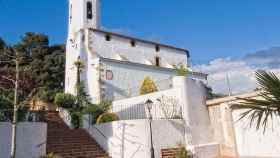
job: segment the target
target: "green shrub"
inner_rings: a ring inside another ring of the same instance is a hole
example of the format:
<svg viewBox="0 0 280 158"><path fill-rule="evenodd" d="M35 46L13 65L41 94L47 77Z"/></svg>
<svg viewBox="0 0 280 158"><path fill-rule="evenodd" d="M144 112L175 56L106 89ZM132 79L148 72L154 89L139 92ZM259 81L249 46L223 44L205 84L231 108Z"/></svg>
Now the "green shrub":
<svg viewBox="0 0 280 158"><path fill-rule="evenodd" d="M39 157L42 158L62 158L62 157L53 153L50 153L45 156Z"/></svg>
<svg viewBox="0 0 280 158"><path fill-rule="evenodd" d="M182 65L176 66L175 67L176 75L179 76L187 76L187 75L189 72L188 68L185 66L181 64Z"/></svg>
<svg viewBox="0 0 280 158"><path fill-rule="evenodd" d="M110 122L119 120L119 116L118 118L117 114L113 113L105 113L101 115L100 115L97 120L96 123L99 124Z"/></svg>
<svg viewBox="0 0 280 158"><path fill-rule="evenodd" d="M2 96L0 96L0 121L12 121L13 117L13 109L14 107L12 102L6 98ZM28 107L21 106L18 108L17 117L17 121L26 121L26 116L28 112Z"/></svg>
<svg viewBox="0 0 280 158"><path fill-rule="evenodd" d="M91 104L86 107L85 106L84 112L85 114L89 114L91 117L90 116L91 122L91 124L96 124L96 122L99 116L107 112L111 108L112 102L110 101L104 100L106 101L101 101L101 103L99 104Z"/></svg>
<svg viewBox="0 0 280 158"><path fill-rule="evenodd" d="M105 113L106 111L97 105L93 104L87 107L86 108L84 111L84 113L89 114L91 117L91 124L96 124L97 118L101 115Z"/></svg>
<svg viewBox="0 0 280 158"><path fill-rule="evenodd" d="M71 120L71 124L73 128L77 129L81 127L82 127L82 116L83 116L81 112L71 111L70 112Z"/></svg>
<svg viewBox="0 0 280 158"><path fill-rule="evenodd" d="M71 94L63 93L57 93L55 97L55 101L54 102L57 106L62 107L67 109L71 108L75 105L76 99L76 97Z"/></svg>
<svg viewBox="0 0 280 158"><path fill-rule="evenodd" d="M188 154L187 150L186 149L183 145L179 144L179 147L175 154L175 158L187 158Z"/></svg>
<svg viewBox="0 0 280 158"><path fill-rule="evenodd" d="M41 88L43 89L40 89L37 95L39 99L45 102L46 102L50 103L54 101L57 91L55 90L50 90L46 88Z"/></svg>
<svg viewBox="0 0 280 158"><path fill-rule="evenodd" d="M145 77L140 89L140 94L143 95L150 93L152 93L158 91L158 90L155 83L154 82L151 78L147 76L148 77Z"/></svg>
<svg viewBox="0 0 280 158"><path fill-rule="evenodd" d="M0 95L0 121L11 121L12 119L13 113L12 108L13 110L13 103L9 100L3 96Z"/></svg>

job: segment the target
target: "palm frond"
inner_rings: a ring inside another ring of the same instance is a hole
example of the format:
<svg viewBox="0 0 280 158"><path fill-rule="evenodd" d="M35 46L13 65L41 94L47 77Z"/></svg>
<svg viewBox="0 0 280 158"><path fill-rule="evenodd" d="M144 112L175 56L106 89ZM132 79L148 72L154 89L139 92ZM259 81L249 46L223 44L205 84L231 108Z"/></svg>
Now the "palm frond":
<svg viewBox="0 0 280 158"><path fill-rule="evenodd" d="M256 73L256 77L258 85L260 86L262 90L262 91L258 93L260 98L256 99L250 98L238 98L240 102L233 105L230 107L234 110L239 109L245 109L246 111L240 114L239 122L242 119L248 118L250 126L256 126L257 131L258 130L263 127L265 133L265 131L268 125L269 121L273 122L274 116L276 116L280 117L280 80L275 74L271 72L261 71L257 71Z"/></svg>

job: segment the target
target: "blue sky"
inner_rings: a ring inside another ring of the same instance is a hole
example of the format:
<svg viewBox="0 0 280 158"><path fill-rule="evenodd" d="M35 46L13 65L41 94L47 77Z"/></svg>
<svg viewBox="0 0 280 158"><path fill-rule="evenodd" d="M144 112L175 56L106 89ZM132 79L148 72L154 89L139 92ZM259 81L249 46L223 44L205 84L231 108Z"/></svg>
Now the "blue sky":
<svg viewBox="0 0 280 158"><path fill-rule="evenodd" d="M191 51L192 64L195 64L194 69L209 74L209 83L217 93L227 93L226 75L229 77L233 92L238 93L252 90L256 87L254 76L254 72L259 69L267 69L280 75L280 0L102 0L102 27L111 31L115 31L134 36L151 40L161 41L161 42L185 48ZM20 36L29 31L43 33L49 35L52 44L65 42L67 32L68 0L0 0L0 37L3 37L8 43L12 44L19 40Z"/></svg>
<svg viewBox="0 0 280 158"><path fill-rule="evenodd" d="M189 49L194 63L203 63L218 58L232 57L233 58L240 58L255 51L280 45L280 0L272 0L208 0L102 0L102 25L104 28L143 38L155 40ZM67 16L68 0L0 0L0 36L10 43L16 42L24 32L30 31L44 33L50 36L51 43L62 43L66 40L67 26Z"/></svg>

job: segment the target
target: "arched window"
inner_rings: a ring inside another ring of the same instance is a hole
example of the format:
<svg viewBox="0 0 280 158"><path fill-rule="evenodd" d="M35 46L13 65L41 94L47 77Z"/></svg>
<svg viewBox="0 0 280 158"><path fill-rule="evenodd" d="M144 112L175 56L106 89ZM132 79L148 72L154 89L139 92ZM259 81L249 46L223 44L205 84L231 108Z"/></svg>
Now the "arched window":
<svg viewBox="0 0 280 158"><path fill-rule="evenodd" d="M92 6L92 2L87 2L86 6L87 4L87 19L92 19L93 17Z"/></svg>

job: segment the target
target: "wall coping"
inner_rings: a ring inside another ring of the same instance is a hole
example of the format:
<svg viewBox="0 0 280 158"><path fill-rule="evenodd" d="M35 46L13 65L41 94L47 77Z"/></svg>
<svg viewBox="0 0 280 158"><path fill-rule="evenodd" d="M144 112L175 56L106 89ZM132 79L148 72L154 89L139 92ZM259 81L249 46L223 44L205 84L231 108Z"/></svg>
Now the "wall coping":
<svg viewBox="0 0 280 158"><path fill-rule="evenodd" d="M259 96L259 93L262 91L254 91L256 92L251 92L237 95L224 97L222 98L220 98L208 100L207 99L206 106L213 106L228 102L230 102L238 100L240 98L246 99L247 98L253 98Z"/></svg>

